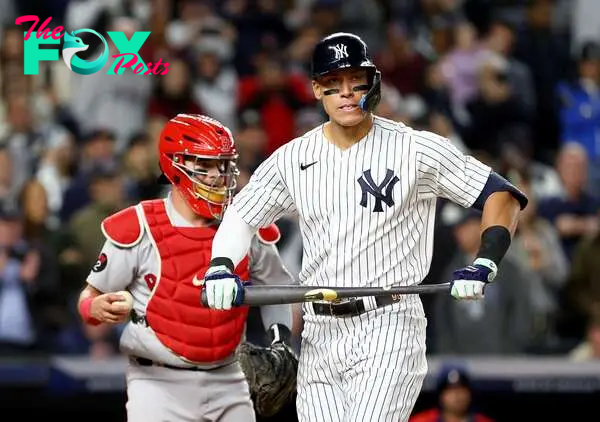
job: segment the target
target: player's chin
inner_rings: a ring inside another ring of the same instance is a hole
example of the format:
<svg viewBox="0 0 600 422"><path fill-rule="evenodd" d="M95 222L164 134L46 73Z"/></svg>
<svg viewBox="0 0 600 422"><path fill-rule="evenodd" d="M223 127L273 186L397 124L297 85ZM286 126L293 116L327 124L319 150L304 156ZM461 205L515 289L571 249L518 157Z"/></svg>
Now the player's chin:
<svg viewBox="0 0 600 422"><path fill-rule="evenodd" d="M335 115L335 121L341 126L349 127L354 126L362 122L365 118L365 114L360 108L356 108L350 112L339 110L338 109Z"/></svg>

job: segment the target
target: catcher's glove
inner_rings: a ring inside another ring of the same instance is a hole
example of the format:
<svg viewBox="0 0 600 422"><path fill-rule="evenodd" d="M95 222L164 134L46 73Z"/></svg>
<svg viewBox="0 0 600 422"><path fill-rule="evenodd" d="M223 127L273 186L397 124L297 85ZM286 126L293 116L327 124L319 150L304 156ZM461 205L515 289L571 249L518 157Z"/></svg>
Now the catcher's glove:
<svg viewBox="0 0 600 422"><path fill-rule="evenodd" d="M237 353L240 364L248 382L251 396L257 414L264 417L272 416L280 411L290 397L295 391L298 360L294 351L282 341L276 338L269 347L260 347L247 342L240 344Z"/></svg>

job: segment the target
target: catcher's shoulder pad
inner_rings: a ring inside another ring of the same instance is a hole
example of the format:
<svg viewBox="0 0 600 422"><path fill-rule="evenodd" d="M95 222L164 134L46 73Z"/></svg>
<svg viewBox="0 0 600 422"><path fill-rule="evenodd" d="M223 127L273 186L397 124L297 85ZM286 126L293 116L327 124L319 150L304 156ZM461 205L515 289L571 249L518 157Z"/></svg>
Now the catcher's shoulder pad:
<svg viewBox="0 0 600 422"><path fill-rule="evenodd" d="M257 232L257 236L262 243L267 244L275 244L281 239L281 234L280 230L276 224L272 224L265 227L260 228Z"/></svg>
<svg viewBox="0 0 600 422"><path fill-rule="evenodd" d="M106 239L121 248L130 248L138 244L142 238L144 232L141 218L140 217L138 207L133 206L122 210L104 219L101 224L101 229Z"/></svg>

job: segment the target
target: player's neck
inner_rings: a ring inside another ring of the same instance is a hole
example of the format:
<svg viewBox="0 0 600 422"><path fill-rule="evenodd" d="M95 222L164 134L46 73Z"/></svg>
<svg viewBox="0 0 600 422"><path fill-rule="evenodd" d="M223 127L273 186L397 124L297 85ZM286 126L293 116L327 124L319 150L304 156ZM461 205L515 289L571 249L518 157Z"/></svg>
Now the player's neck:
<svg viewBox="0 0 600 422"><path fill-rule="evenodd" d="M184 219L189 223L196 227L205 227L214 223L210 220L198 215L192 210L183 197L178 191L177 189L173 189L171 193L171 201L174 208L180 216Z"/></svg>
<svg viewBox="0 0 600 422"><path fill-rule="evenodd" d="M464 422L468 420L468 415L457 415L456 413L452 412L443 412L443 418L444 422Z"/></svg>
<svg viewBox="0 0 600 422"><path fill-rule="evenodd" d="M373 116L370 114L358 124L350 127L342 126L331 120L324 125L324 134L328 141L337 147L343 150L348 149L365 137L370 130L373 124Z"/></svg>

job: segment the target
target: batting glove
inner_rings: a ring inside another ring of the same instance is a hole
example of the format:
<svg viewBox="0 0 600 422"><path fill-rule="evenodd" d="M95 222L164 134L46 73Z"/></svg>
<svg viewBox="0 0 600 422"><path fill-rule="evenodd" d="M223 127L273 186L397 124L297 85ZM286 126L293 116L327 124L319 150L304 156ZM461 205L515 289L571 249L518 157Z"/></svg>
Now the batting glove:
<svg viewBox="0 0 600 422"><path fill-rule="evenodd" d="M498 271L496 264L491 260L483 258L477 258L472 265L462 268L453 272L452 279L451 295L456 299L463 300L477 300L484 298L484 290L486 285L494 280Z"/></svg>
<svg viewBox="0 0 600 422"><path fill-rule="evenodd" d="M239 306L243 304L244 295L243 282L236 274L231 273L227 267L223 266L216 266L209 269L206 273L204 279L204 287L206 292L208 305L210 308L220 310L228 310L235 306Z"/></svg>

